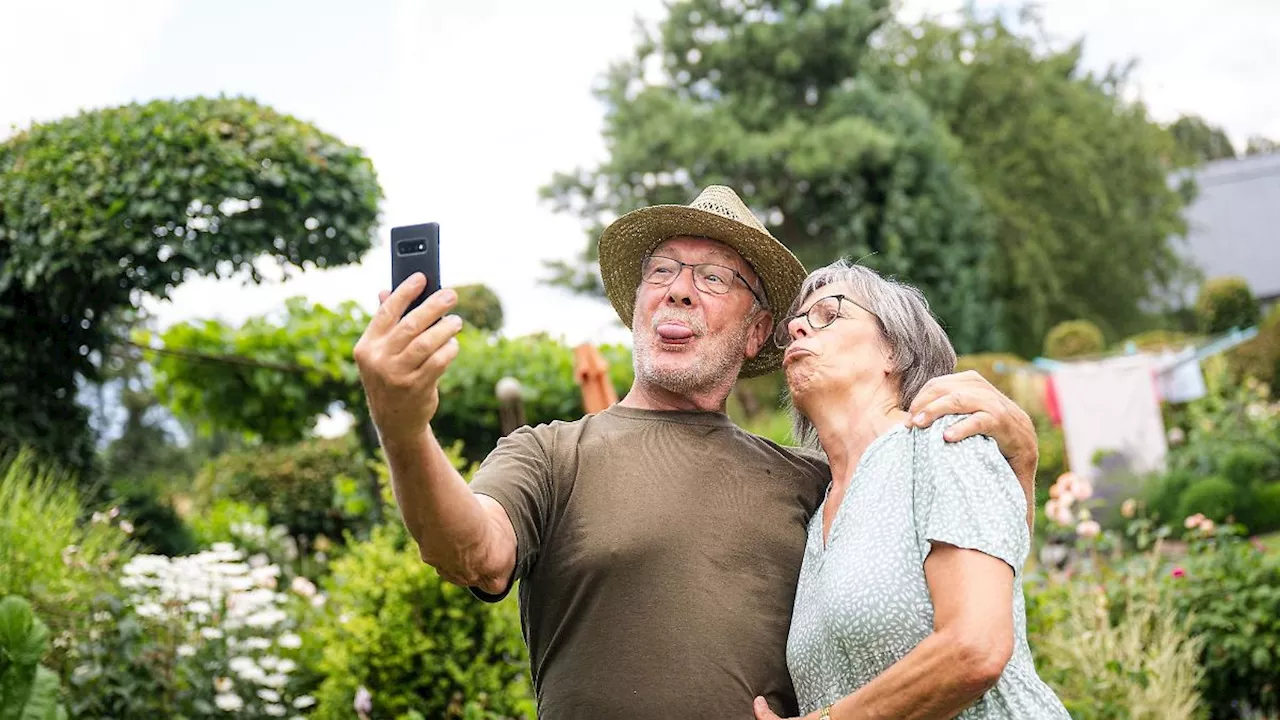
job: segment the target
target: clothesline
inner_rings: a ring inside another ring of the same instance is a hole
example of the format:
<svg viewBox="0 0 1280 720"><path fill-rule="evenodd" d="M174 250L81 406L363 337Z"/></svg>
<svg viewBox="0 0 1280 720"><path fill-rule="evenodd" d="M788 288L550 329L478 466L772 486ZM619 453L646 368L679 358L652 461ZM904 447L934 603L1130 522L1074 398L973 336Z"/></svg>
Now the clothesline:
<svg viewBox="0 0 1280 720"><path fill-rule="evenodd" d="M1198 362L1231 349L1252 339L1258 335L1259 329L1256 325L1243 329L1235 328L1199 348L1192 354L1178 356L1157 368L1160 373L1168 372L1184 364ZM994 363L993 369L998 373L1019 372L1034 372L1040 374L1049 374L1069 364L1070 362L1041 357L1031 360L1031 365L1011 368L1003 362ZM1136 345L1130 340L1122 352L1075 358L1075 361L1097 360L1120 356L1133 355L1138 353Z"/></svg>

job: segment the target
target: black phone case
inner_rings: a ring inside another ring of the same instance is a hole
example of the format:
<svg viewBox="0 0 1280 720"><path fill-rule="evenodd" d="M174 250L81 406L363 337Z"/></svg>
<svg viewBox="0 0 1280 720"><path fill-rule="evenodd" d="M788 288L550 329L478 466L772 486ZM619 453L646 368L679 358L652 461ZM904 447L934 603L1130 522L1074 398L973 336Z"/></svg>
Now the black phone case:
<svg viewBox="0 0 1280 720"><path fill-rule="evenodd" d="M440 289L439 252L439 223L427 223L417 225L393 227L391 231L392 273L392 290L396 288L415 272L421 272L427 277L427 284L424 292L414 299L405 311L406 314L416 308L429 296Z"/></svg>

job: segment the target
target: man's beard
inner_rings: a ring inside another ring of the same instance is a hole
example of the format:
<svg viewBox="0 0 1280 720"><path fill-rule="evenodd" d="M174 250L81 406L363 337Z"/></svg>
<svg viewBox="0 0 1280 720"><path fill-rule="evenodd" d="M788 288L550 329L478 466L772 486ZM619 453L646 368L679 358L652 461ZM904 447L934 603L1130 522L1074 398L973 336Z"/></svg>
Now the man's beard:
<svg viewBox="0 0 1280 720"><path fill-rule="evenodd" d="M735 380L745 359L744 351L752 318L747 316L738 326L726 329L716 337L709 335L705 322L696 313L668 307L661 307L646 326L633 321L633 327L642 328L636 335L634 369L637 381L685 397L713 389ZM656 348L660 341L656 329L662 322L676 319L689 326L699 347L681 367L671 367L656 362L659 353L664 352Z"/></svg>

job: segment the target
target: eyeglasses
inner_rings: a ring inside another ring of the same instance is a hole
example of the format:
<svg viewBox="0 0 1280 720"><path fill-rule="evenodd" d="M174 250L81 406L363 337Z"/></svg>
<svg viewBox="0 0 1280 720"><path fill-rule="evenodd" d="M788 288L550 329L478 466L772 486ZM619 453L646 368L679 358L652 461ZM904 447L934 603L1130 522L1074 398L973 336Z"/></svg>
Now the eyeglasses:
<svg viewBox="0 0 1280 720"><path fill-rule="evenodd" d="M685 267L692 268L695 288L716 295L726 295L732 289L734 278L740 280L762 307L767 307L767 303L743 276L734 269L718 264L710 263L688 264L668 257L653 255L645 258L642 267L642 280L647 283L662 286L669 286L676 280Z"/></svg>
<svg viewBox="0 0 1280 720"><path fill-rule="evenodd" d="M871 312L843 294L838 294L821 298L812 304L806 312L793 314L782 319L776 326L773 339L776 346L781 349L788 347L793 340L789 328L792 321L797 318L804 316L812 329L819 330L829 326L841 317L848 317L841 315L841 303L847 302L866 311L874 316Z"/></svg>

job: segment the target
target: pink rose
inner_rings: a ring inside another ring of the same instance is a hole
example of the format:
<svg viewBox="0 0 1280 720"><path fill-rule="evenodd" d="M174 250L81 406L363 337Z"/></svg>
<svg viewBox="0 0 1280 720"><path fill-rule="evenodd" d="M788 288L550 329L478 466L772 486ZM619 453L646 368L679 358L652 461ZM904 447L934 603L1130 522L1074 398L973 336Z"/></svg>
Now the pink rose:
<svg viewBox="0 0 1280 720"><path fill-rule="evenodd" d="M1171 574L1173 578L1181 578L1185 576L1185 570L1180 567L1174 567Z"/></svg>
<svg viewBox="0 0 1280 720"><path fill-rule="evenodd" d="M1197 513L1187 517L1184 522L1185 528L1190 529L1197 527L1205 520L1205 516L1201 513Z"/></svg>
<svg viewBox="0 0 1280 720"><path fill-rule="evenodd" d="M1086 520L1077 525L1076 531L1079 536L1086 538L1093 538L1099 535L1101 531L1100 525L1096 521L1090 520Z"/></svg>

